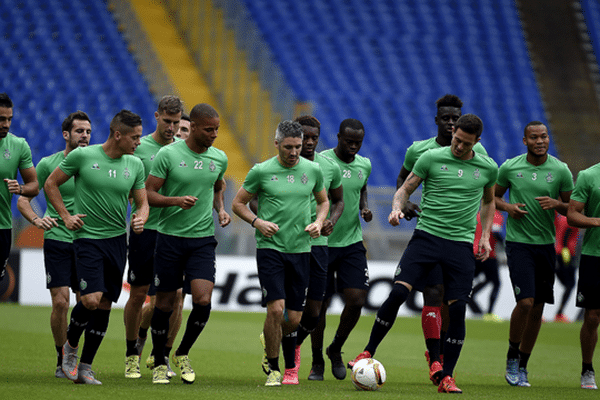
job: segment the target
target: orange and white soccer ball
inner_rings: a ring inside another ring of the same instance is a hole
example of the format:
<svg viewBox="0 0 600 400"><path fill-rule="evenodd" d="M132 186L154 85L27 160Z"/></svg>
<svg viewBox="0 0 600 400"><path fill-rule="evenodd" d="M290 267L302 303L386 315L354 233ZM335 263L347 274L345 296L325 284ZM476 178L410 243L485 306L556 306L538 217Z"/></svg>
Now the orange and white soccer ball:
<svg viewBox="0 0 600 400"><path fill-rule="evenodd" d="M378 361L372 358L366 358L356 362L352 370L351 381L357 390L372 391L378 390L386 382L386 371L382 364Z"/></svg>

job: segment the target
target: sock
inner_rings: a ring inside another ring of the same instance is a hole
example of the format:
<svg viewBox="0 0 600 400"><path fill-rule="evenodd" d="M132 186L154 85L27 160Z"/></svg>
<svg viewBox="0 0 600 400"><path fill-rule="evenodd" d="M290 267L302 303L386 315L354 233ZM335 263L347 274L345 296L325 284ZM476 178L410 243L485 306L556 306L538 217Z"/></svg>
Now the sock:
<svg viewBox="0 0 600 400"><path fill-rule="evenodd" d="M57 366L61 366L62 364L62 346L55 346L55 348L57 352Z"/></svg>
<svg viewBox="0 0 600 400"><path fill-rule="evenodd" d="M594 367L593 369L592 363L586 364L588 363L582 363L582 376L585 372L590 371L594 372Z"/></svg>
<svg viewBox="0 0 600 400"><path fill-rule="evenodd" d="M92 317L93 311L86 308L80 300L73 309L71 313L70 323L68 327L67 334L67 339L70 346L74 348L78 347L80 338L86 328L91 317Z"/></svg>
<svg viewBox="0 0 600 400"><path fill-rule="evenodd" d="M126 340L126 357L128 357L132 355L139 355L136 346L137 340Z"/></svg>
<svg viewBox="0 0 600 400"><path fill-rule="evenodd" d="M141 328L140 326L139 330L138 335L140 339L144 339L148 337L147 336L148 328Z"/></svg>
<svg viewBox="0 0 600 400"><path fill-rule="evenodd" d="M444 348L444 344L447 333L447 331L441 330L440 333L439 348L440 360L443 360Z"/></svg>
<svg viewBox="0 0 600 400"><path fill-rule="evenodd" d="M290 369L295 368L295 352L297 332L295 331L287 335L282 338L282 350L284 358L285 366L286 369Z"/></svg>
<svg viewBox="0 0 600 400"><path fill-rule="evenodd" d="M210 315L211 305L210 303L204 306L199 304L193 303L193 308L188 319L185 332L180 345L176 352L176 355L187 355L208 321Z"/></svg>
<svg viewBox="0 0 600 400"><path fill-rule="evenodd" d="M106 333L109 322L109 319L111 310L96 309L93 313L93 317L85 333L85 344L81 356L80 362L91 365L103 339Z"/></svg>
<svg viewBox="0 0 600 400"><path fill-rule="evenodd" d="M519 351L519 359L520 357L519 363L519 367L522 368L527 368L527 364L531 354L529 354Z"/></svg>
<svg viewBox="0 0 600 400"><path fill-rule="evenodd" d="M422 310L422 327L426 344L431 362L440 361L439 357L440 351L441 316L441 307L424 306Z"/></svg>
<svg viewBox="0 0 600 400"><path fill-rule="evenodd" d="M163 311L156 307L155 307L151 323L151 331L153 347L153 352L155 360L155 366L161 365L165 365L164 354L164 350L168 338L169 324L169 319L172 313Z"/></svg>
<svg viewBox="0 0 600 400"><path fill-rule="evenodd" d="M319 320L319 316L314 317L308 316L308 314L303 315L297 330L297 345L301 345L303 342L314 330L318 324Z"/></svg>
<svg viewBox="0 0 600 400"><path fill-rule="evenodd" d="M369 341L365 349L373 356L378 346L394 324L399 308L406 300L410 292L407 287L401 284L394 284L392 289L388 297L384 302L378 311L375 322L372 329Z"/></svg>
<svg viewBox="0 0 600 400"><path fill-rule="evenodd" d="M324 365L323 351L323 347L312 347L313 362L312 360L312 364Z"/></svg>
<svg viewBox="0 0 600 400"><path fill-rule="evenodd" d="M520 354L519 348L520 346L520 342L513 342L509 340L509 347L507 355L507 359L518 359Z"/></svg>
<svg viewBox="0 0 600 400"><path fill-rule="evenodd" d="M275 357L275 358L267 358L269 366L272 371L280 371L279 364L279 357Z"/></svg>
<svg viewBox="0 0 600 400"><path fill-rule="evenodd" d="M442 378L448 376L452 376L462 348L466 334L465 318L466 310L466 302L462 300L458 300L448 306L449 314L449 325L445 340L444 355L444 360Z"/></svg>

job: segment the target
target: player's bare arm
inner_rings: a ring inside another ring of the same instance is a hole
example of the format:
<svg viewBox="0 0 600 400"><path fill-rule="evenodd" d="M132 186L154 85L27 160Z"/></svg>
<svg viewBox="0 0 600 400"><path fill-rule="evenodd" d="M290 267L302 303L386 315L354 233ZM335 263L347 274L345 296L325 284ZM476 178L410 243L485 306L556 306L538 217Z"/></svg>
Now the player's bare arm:
<svg viewBox="0 0 600 400"><path fill-rule="evenodd" d="M232 211L239 217L250 224L261 232L265 237L270 238L279 230L279 226L269 221L262 220L256 216L256 214L249 209L248 204L254 196L255 194L249 192L242 187L238 191L232 203Z"/></svg>
<svg viewBox="0 0 600 400"><path fill-rule="evenodd" d="M496 202L495 201L494 186L488 188L484 188L484 191L481 203L481 214L482 234L478 246L478 251L476 258L481 261L484 261L488 259L491 251L490 238L494 215L496 207L495 206Z"/></svg>
<svg viewBox="0 0 600 400"><path fill-rule="evenodd" d="M566 216L569 205L569 202L572 191L560 192L560 199L554 199L548 196L544 196L536 197L535 200L537 200L543 210L548 210L555 209L559 213Z"/></svg>
<svg viewBox="0 0 600 400"><path fill-rule="evenodd" d="M528 214L528 211L522 209L527 206L523 203L516 203L512 204L505 201L503 197L506 192L509 189L500 185L496 184L494 188L495 198L495 206L498 210L507 212L511 218L515 219L519 219L523 217Z"/></svg>
<svg viewBox="0 0 600 400"><path fill-rule="evenodd" d="M368 207L368 200L367 185L365 184L361 189L359 204L359 207L361 216L365 222L369 222L372 220L373 216L371 211Z"/></svg>
<svg viewBox="0 0 600 400"><path fill-rule="evenodd" d="M148 202L151 207L169 207L173 206L180 207L185 210L189 209L194 206L198 198L194 196L165 196L159 193L160 188L164 185L165 179L150 175L149 175L145 184L148 198Z"/></svg>
<svg viewBox="0 0 600 400"><path fill-rule="evenodd" d="M329 202L325 188L318 192L313 192L317 203L316 212L317 213L315 221L307 226L306 225L305 231L309 233L312 238L318 238L321 234L321 230L323 226L325 220L329 211Z"/></svg>
<svg viewBox="0 0 600 400"><path fill-rule="evenodd" d="M329 190L330 208L330 214L328 219L326 219L321 230L321 235L325 236L329 236L333 231L334 227L342 213L344 208L343 191L343 187L341 184L338 188Z"/></svg>
<svg viewBox="0 0 600 400"><path fill-rule="evenodd" d="M20 212L27 221L38 228L46 231L58 226L56 219L49 216L41 217L41 218L36 214L31 205L32 197L24 196L20 196L17 200L17 207Z"/></svg>
<svg viewBox="0 0 600 400"><path fill-rule="evenodd" d="M58 167L50 174L44 185L44 190L50 202L64 222L67 229L75 231L81 228L84 224L83 219L86 215L82 214L71 215L66 208L60 192L59 187L67 181L70 177Z"/></svg>
<svg viewBox="0 0 600 400"><path fill-rule="evenodd" d="M567 219L568 225L578 228L591 228L600 226L600 218L589 217L584 214L585 203L584 203L571 199L569 203L567 214Z"/></svg>
<svg viewBox="0 0 600 400"><path fill-rule="evenodd" d="M23 195L27 196L34 197L39 193L39 186L37 178L37 173L34 167L30 167L25 169L21 169L20 172L23 179L24 184L20 185L17 180L8 179L4 179L7 185L9 192L18 195Z"/></svg>
<svg viewBox="0 0 600 400"><path fill-rule="evenodd" d="M229 214L225 211L224 202L224 193L226 189L226 182L223 180L217 180L214 185L213 208L217 211L218 215L219 222L221 227L225 227L231 222L231 218Z"/></svg>
<svg viewBox="0 0 600 400"><path fill-rule="evenodd" d="M418 205L407 200L406 205L402 210L404 214L404 219L410 221L413 217L417 217L421 211L420 207ZM408 171L403 165L397 179L397 183L396 188L398 189L402 186L406 179L409 175L411 171Z"/></svg>
<svg viewBox="0 0 600 400"><path fill-rule="evenodd" d="M392 205L392 210L388 218L388 222L393 226L399 225L400 219L404 219L404 214L402 211L406 206L408 199L412 193L416 190L423 180L412 172L411 172L402 186L398 189L394 195Z"/></svg>
<svg viewBox="0 0 600 400"><path fill-rule="evenodd" d="M132 214L131 225L132 229L134 233L139 234L143 231L144 225L148 218L149 212L149 205L147 197L147 192L145 188L140 189L136 189L132 190L133 199L136 206L136 213Z"/></svg>

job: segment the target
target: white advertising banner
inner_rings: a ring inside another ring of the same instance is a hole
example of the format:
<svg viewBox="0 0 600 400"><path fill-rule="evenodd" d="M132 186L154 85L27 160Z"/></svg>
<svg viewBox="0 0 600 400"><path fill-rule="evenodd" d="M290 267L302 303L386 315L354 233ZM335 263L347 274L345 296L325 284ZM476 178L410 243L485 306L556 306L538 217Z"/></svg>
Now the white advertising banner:
<svg viewBox="0 0 600 400"><path fill-rule="evenodd" d="M217 270L215 287L212 298L212 311L263 312L264 310L260 305L261 295L254 257L217 256ZM21 249L19 286L20 290L19 304L51 306L50 293L47 291L42 249ZM393 275L397 263L380 261L369 261L370 287L367 302L363 313L374 313L386 298L391 288ZM515 304L507 268L503 266L500 270L501 287L494 312L502 318L508 320ZM487 311L490 285L478 293L472 306L468 307L468 318L480 317L472 309ZM422 304L422 297L420 293L416 293L401 307L399 315L418 315ZM571 320L575 319L579 311L575 306L575 289L564 312ZM340 314L343 308L343 303L338 296L333 298L329 313ZM128 298L128 288L125 282L124 287L116 307L123 308ZM553 320L557 305L546 305L544 316L548 321ZM562 287L558 281L555 285L555 301L559 302L563 291ZM185 308L191 309L191 297L186 295ZM72 294L71 305L75 305L75 298Z"/></svg>

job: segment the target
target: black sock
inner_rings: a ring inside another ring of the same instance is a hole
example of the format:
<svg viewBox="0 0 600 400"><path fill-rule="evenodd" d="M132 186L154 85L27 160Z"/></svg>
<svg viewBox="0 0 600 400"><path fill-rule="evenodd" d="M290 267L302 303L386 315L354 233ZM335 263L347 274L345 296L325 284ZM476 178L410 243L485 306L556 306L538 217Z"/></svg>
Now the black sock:
<svg viewBox="0 0 600 400"><path fill-rule="evenodd" d="M522 368L527 368L528 361L531 355L531 354L526 353L519 351L519 367Z"/></svg>
<svg viewBox="0 0 600 400"><path fill-rule="evenodd" d="M276 371L280 371L279 364L279 357L274 357L276 358L268 358L268 363L271 370Z"/></svg>
<svg viewBox="0 0 600 400"><path fill-rule="evenodd" d="M313 317L307 315L303 315L297 330L297 340L296 344L300 346L303 342L314 330L318 324L319 320L319 316Z"/></svg>
<svg viewBox="0 0 600 400"><path fill-rule="evenodd" d="M295 367L295 353L297 330L287 335L282 338L282 350L284 358L285 366L286 369L290 369Z"/></svg>
<svg viewBox="0 0 600 400"><path fill-rule="evenodd" d="M155 366L161 365L165 365L164 354L164 349L168 339L169 323L169 319L172 313L163 311L156 307L155 307L151 323L151 331L153 347L153 352L155 360Z"/></svg>
<svg viewBox="0 0 600 400"><path fill-rule="evenodd" d="M448 306L449 314L449 323L448 330L446 335L444 351L444 360L442 378L446 376L452 376L462 348L466 334L465 318L466 310L466 302L462 300L458 300Z"/></svg>
<svg viewBox="0 0 600 400"><path fill-rule="evenodd" d="M312 347L313 362L312 360L312 364L324 365L323 351L323 347Z"/></svg>
<svg viewBox="0 0 600 400"><path fill-rule="evenodd" d="M136 346L137 340L126 340L126 357L128 357L132 355L139 355Z"/></svg>
<svg viewBox="0 0 600 400"><path fill-rule="evenodd" d="M426 346L429 353L430 362L439 361L440 361L440 339L430 339L432 338L424 340L426 341Z"/></svg>
<svg viewBox="0 0 600 400"><path fill-rule="evenodd" d="M78 347L80 338L87 326L92 316L93 311L86 308L80 300L73 309L71 313L70 323L67 332L67 339L70 346L74 348Z"/></svg>
<svg viewBox="0 0 600 400"><path fill-rule="evenodd" d="M509 347L507 355L507 359L518 359L520 353L519 349L520 345L520 342L513 342L509 340Z"/></svg>
<svg viewBox="0 0 600 400"><path fill-rule="evenodd" d="M374 355L378 346L387 334L393 325L397 316L398 311L400 307L406 300L410 292L408 288L401 284L394 284L392 289L388 297L379 309L371 332L369 341L365 349L370 352L372 356Z"/></svg>
<svg viewBox="0 0 600 400"><path fill-rule="evenodd" d="M111 310L96 309L92 318L85 332L85 344L81 356L80 362L82 363L91 365L103 339L106 333L109 322L109 319Z"/></svg>
<svg viewBox="0 0 600 400"><path fill-rule="evenodd" d="M204 305L193 303L193 308L188 318L185 332L180 345L176 351L176 355L187 355L200 334L204 328L210 316L211 304Z"/></svg>
<svg viewBox="0 0 600 400"><path fill-rule="evenodd" d="M582 376L585 372L590 371L594 372L594 367L593 369L592 363L582 363Z"/></svg>
<svg viewBox="0 0 600 400"><path fill-rule="evenodd" d="M57 366L61 366L62 364L62 346L55 346L55 348L57 352Z"/></svg>
<svg viewBox="0 0 600 400"><path fill-rule="evenodd" d="M439 347L440 357L443 356L444 352L444 344L447 333L447 331L441 330L440 333L440 343Z"/></svg>
<svg viewBox="0 0 600 400"><path fill-rule="evenodd" d="M147 328L141 328L140 326L139 330L138 335L140 339L144 339L147 338L147 334L148 330Z"/></svg>

